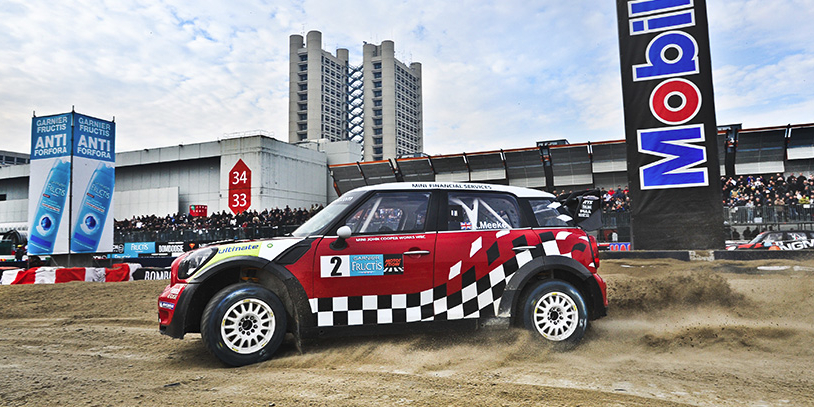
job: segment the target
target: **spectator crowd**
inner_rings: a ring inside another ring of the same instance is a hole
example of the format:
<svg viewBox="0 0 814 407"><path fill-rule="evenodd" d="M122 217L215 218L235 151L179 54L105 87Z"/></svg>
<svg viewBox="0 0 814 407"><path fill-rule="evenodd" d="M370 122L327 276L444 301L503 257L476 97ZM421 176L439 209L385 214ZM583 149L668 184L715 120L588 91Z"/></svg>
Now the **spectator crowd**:
<svg viewBox="0 0 814 407"><path fill-rule="evenodd" d="M756 176L722 177L723 205L730 208L737 207L754 207L773 206L780 207L790 205L810 204L814 199L814 175L810 175L807 179L801 172L798 176L790 175L785 178L779 173L774 176Z"/></svg>
<svg viewBox="0 0 814 407"><path fill-rule="evenodd" d="M115 220L115 229L119 231L133 231L146 230L153 231L176 230L191 230L256 227L269 227L302 224L321 209L321 205L316 204L307 209L302 208L292 209L288 206L282 208L266 209L260 212L253 210L244 211L236 215L226 211L216 212L208 216L193 216L181 213L161 217L153 215L145 216L136 216L130 219Z"/></svg>

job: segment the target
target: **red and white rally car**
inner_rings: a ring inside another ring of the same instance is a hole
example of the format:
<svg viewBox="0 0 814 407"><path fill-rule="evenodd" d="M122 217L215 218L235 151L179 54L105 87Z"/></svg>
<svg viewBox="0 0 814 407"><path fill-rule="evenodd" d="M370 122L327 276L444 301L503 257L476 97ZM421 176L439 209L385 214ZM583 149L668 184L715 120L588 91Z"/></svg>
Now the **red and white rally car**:
<svg viewBox="0 0 814 407"><path fill-rule="evenodd" d="M589 321L607 315L606 282L596 273L599 264L597 242L576 224L597 226L599 201L592 195L573 196L560 202L548 193L519 187L464 183L392 183L355 189L341 196L287 237L206 247L185 254L172 264L171 282L157 300L161 333L180 339L187 333L200 332L207 349L226 364L237 366L265 360L276 351L288 331L298 340L321 335L388 333L443 326L477 328L484 325L523 326L562 346L572 346L582 339Z"/></svg>

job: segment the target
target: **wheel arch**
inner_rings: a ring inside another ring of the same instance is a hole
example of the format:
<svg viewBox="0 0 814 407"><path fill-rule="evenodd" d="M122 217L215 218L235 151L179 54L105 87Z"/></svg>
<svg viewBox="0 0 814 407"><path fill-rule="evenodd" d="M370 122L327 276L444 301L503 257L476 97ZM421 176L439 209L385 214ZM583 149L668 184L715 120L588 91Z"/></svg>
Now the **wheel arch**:
<svg viewBox="0 0 814 407"><path fill-rule="evenodd" d="M604 310L604 301L600 287L589 270L583 265L574 259L563 256L546 256L536 258L522 266L510 279L504 291L499 307L498 316L510 316L513 325L522 319L521 301L529 288L535 281L550 279L562 280L572 285L583 295L588 311L588 317L592 320L604 315L601 311Z"/></svg>
<svg viewBox="0 0 814 407"><path fill-rule="evenodd" d="M194 279L197 287L187 309L186 316L186 332L200 332L201 319L205 306L217 292L230 285L241 282L256 283L266 288L278 296L285 307L288 319L288 330L298 336L302 320L311 316L306 294L304 289L294 275L285 268L266 259L252 256L236 256L223 261L213 266Z"/></svg>

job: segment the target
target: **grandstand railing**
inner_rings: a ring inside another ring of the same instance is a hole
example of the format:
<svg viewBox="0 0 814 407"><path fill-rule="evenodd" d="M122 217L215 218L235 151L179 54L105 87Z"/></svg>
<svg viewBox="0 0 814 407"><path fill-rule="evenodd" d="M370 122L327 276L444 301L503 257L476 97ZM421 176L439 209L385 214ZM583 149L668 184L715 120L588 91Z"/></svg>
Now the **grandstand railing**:
<svg viewBox="0 0 814 407"><path fill-rule="evenodd" d="M236 227L205 229L173 230L117 230L114 234L114 243L137 242L198 242L202 243L218 241L231 240L262 239L283 236L294 231L300 225L284 225L286 226L262 227Z"/></svg>
<svg viewBox="0 0 814 407"><path fill-rule="evenodd" d="M282 236L292 232L299 225L287 225L271 227L238 227L207 229L183 230L139 230L115 231L115 243L136 242L209 242L229 240L261 239ZM784 230L790 226L800 229L814 229L814 204L799 205L723 208L723 212L725 224L731 226L751 226L760 225L763 229L773 225L777 229L784 225ZM629 238L630 212L606 212L602 215L603 224L602 231L617 231L619 239ZM599 238L604 241L608 239Z"/></svg>

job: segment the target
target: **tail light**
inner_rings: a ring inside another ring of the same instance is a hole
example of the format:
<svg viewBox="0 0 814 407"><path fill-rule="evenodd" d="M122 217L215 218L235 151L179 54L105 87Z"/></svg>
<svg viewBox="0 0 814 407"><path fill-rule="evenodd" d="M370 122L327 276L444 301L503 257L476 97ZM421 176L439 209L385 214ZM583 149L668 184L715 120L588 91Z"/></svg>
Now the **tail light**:
<svg viewBox="0 0 814 407"><path fill-rule="evenodd" d="M592 236L588 235L589 240L593 258L594 265L598 270L600 263L599 254L598 243L596 239Z"/></svg>

